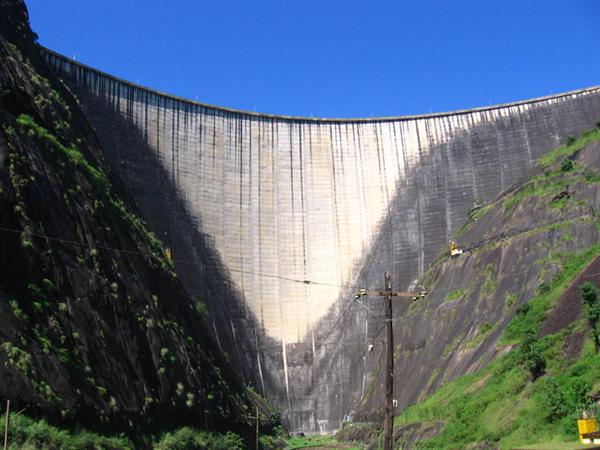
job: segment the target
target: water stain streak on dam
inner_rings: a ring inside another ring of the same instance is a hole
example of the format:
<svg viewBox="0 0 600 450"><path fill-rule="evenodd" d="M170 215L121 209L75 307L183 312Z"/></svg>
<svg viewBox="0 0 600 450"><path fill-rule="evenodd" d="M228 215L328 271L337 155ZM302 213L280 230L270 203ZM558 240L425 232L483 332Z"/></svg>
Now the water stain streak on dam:
<svg viewBox="0 0 600 450"><path fill-rule="evenodd" d="M174 258L188 261L179 268L189 292L203 296L213 311L213 331L224 351L237 352L248 368L246 376L279 405L292 430L325 431L337 428L345 415L353 412L369 380L365 357L367 339L379 324L355 304L342 325L332 330L352 298L352 284L370 288L381 287L383 270L391 270L396 288L405 288L422 273L459 228L476 201L488 200L525 177L539 155L594 124L600 114L600 87L505 105L433 115L369 119L318 119L277 116L229 110L162 94L107 75L50 51L44 51L47 61L76 93L96 129L106 154L135 196L147 221L174 250ZM240 306L235 314L213 297L221 286L205 287L214 272L218 270ZM190 249L198 235L214 255L209 261Z"/></svg>

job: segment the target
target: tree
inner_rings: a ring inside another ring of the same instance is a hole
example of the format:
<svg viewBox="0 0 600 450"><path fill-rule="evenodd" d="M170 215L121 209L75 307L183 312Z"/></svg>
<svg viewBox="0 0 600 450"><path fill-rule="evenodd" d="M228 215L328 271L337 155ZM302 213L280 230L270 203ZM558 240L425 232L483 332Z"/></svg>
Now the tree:
<svg viewBox="0 0 600 450"><path fill-rule="evenodd" d="M584 304L586 315L590 325L596 350L600 350L600 302L598 296L598 288L593 284L589 282L580 285L581 299Z"/></svg>
<svg viewBox="0 0 600 450"><path fill-rule="evenodd" d="M542 346L538 339L536 331L528 330L525 333L520 350L520 360L523 365L530 373L532 382L545 373L546 363L541 354L542 350Z"/></svg>

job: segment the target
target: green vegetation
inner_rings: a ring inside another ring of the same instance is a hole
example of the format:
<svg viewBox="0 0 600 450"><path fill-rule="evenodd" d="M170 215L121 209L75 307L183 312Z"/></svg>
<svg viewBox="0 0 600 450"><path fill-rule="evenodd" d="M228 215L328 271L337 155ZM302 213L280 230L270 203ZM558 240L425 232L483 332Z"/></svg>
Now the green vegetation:
<svg viewBox="0 0 600 450"><path fill-rule="evenodd" d="M502 335L499 344L502 356L477 372L446 383L428 399L407 409L402 415L396 418L396 425L414 423L427 424L441 421L446 424L439 435L418 444L418 448L452 449L465 448L474 443L484 443L501 448L509 448L542 441L551 442L573 441L577 439L576 417L581 408L589 406L590 396L600 392L600 357L595 349L596 339L594 334L586 340L580 356L565 354L565 337L588 327L583 320L570 324L559 332L540 337L539 330L549 310L582 270L600 253L600 243L584 251L576 253L552 253L550 257L553 267L560 268L549 281L544 278L536 295L527 302L516 307L514 318ZM574 154L592 142L600 140L600 129L596 129L569 140L568 144L544 156L540 163L545 170L519 189L508 194L499 203L509 212L523 200L529 197L546 197L548 207L557 208L588 205L584 200L571 200L570 186L577 182L600 183L600 175L596 170L584 167L574 162ZM496 291L496 269L488 264L484 269L481 295L487 295ZM470 348L477 347L494 329L493 324L483 323L465 345ZM597 313L593 306L586 306L586 320L593 330L600 321L600 306ZM543 225L525 233L536 233L562 228L571 224L572 220ZM464 232L483 209L487 213L494 205L471 210L469 221L458 233ZM464 293L457 289L449 294L445 301L458 300ZM518 297L513 294L506 296L505 307L516 305ZM453 342L445 347L443 356L447 357L457 345ZM594 295L589 293L585 305L596 305ZM563 241L574 240L573 232L566 232Z"/></svg>
<svg viewBox="0 0 600 450"><path fill-rule="evenodd" d="M202 450L206 449L215 450L245 450L244 442L241 437L234 433L229 432L224 435L202 431L195 430L188 427L184 427L174 432L165 434L160 441L152 447L156 450Z"/></svg>
<svg viewBox="0 0 600 450"><path fill-rule="evenodd" d="M341 443L332 437L330 436L309 436L303 437L295 436L287 440L286 450L290 450L324 446L328 446L331 448L353 450L358 450L363 447L354 447Z"/></svg>
<svg viewBox="0 0 600 450"><path fill-rule="evenodd" d="M523 446L519 446L519 450L578 450L593 449L598 447L591 445L581 444L577 441L571 441L573 442L559 443L545 443Z"/></svg>
<svg viewBox="0 0 600 450"><path fill-rule="evenodd" d="M451 292L447 297L445 301L447 302L456 300L463 297L465 294L465 289L461 288L460 288Z"/></svg>
<svg viewBox="0 0 600 450"><path fill-rule="evenodd" d="M545 170L544 174L533 178L521 188L508 196L503 200L503 205L506 210L510 211L524 199L533 196L540 197L552 194L556 195L552 201L552 206L558 208L566 206L569 196L566 190L569 185L580 179L590 183L600 182L600 175L596 171L589 169L584 170L573 162L572 157L579 151L591 143L600 140L600 129L593 129L583 133L577 138L569 139L566 145L556 148L539 159L539 163ZM560 165L555 171L551 169L558 158L562 158Z"/></svg>
<svg viewBox="0 0 600 450"><path fill-rule="evenodd" d="M508 344L518 341L524 338L526 334L532 330L537 331L542 323L546 312L570 284L577 275L596 255L600 254L600 244L596 244L586 250L578 253L558 254L554 255L556 262L560 263L562 270L555 275L552 281L533 298L529 302L519 306L515 317L506 330L503 336L503 343Z"/></svg>
<svg viewBox="0 0 600 450"><path fill-rule="evenodd" d="M572 171L574 167L574 164L572 160L567 158L566 158L562 160L561 164L560 171L564 173L567 172Z"/></svg>
<svg viewBox="0 0 600 450"><path fill-rule="evenodd" d="M587 167L584 170L584 178L587 183L596 183L600 182L600 174L599 172L591 168Z"/></svg>
<svg viewBox="0 0 600 450"><path fill-rule="evenodd" d="M63 145L55 136L42 126L36 123L32 117L22 113L17 119L17 123L27 132L38 137L45 142L52 148L57 150L67 157L70 161L76 165L84 168L95 182L99 184L104 190L108 189L110 184L104 173L91 165L79 150L72 144L68 146Z"/></svg>
<svg viewBox="0 0 600 450"><path fill-rule="evenodd" d="M17 319L22 321L27 322L29 318L28 316L20 306L17 300L11 299L9 302L14 314Z"/></svg>
<svg viewBox="0 0 600 450"><path fill-rule="evenodd" d="M511 294L507 296L505 300L505 303L507 307L511 307L515 304L518 299L517 295L515 294Z"/></svg>
<svg viewBox="0 0 600 450"><path fill-rule="evenodd" d="M559 420L570 415L574 411L582 410L589 405L589 401L586 401L586 394L592 387L587 379L577 376L572 377L562 374L555 377L550 377L544 380L541 386L540 393L540 401L541 411L548 420Z"/></svg>
<svg viewBox="0 0 600 450"><path fill-rule="evenodd" d="M506 210L510 211L522 201L527 198L535 196L536 197L541 197L547 195L554 194L565 190L569 184L573 182L573 178L571 175L567 180L559 176L553 174L551 175L536 177L522 188L510 195L503 201L503 205Z"/></svg>
<svg viewBox="0 0 600 450"><path fill-rule="evenodd" d="M491 209L491 205L487 205L485 206L476 206L469 211L468 216L468 221L460 228L456 234L457 238L461 236L476 222L486 215Z"/></svg>
<svg viewBox="0 0 600 450"><path fill-rule="evenodd" d="M600 357L591 340L586 341L580 358L573 362L568 361L562 349L564 336L581 328L581 323L576 323L557 333L539 338L538 331L547 312L576 277L600 251L600 243L583 252L555 255L554 260L560 262L562 270L548 284L546 289L518 308L515 317L503 335L502 344L512 349L478 372L461 377L446 384L425 401L410 407L396 419L396 424L444 422L445 426L440 434L418 444L418 448L448 449L465 448L471 443L484 442L502 449L539 442L561 442L577 440L577 412L590 404L589 396L597 391L600 374ZM491 331L492 326L481 326L478 335Z"/></svg>
<svg viewBox="0 0 600 450"><path fill-rule="evenodd" d="M80 431L72 433L50 425L46 421L42 420L36 421L23 415L11 414L8 440L9 444L9 449L37 450L48 449L77 450L85 448L94 449L133 449L134 447L130 441L123 437L107 437L85 431ZM2 416L2 423L4 423L4 416Z"/></svg>
<svg viewBox="0 0 600 450"><path fill-rule="evenodd" d="M544 374L546 366L546 362L542 355L543 346L539 340L537 334L534 330L527 330L524 335L518 353L518 359L522 366L529 371L531 379L535 380Z"/></svg>
<svg viewBox="0 0 600 450"><path fill-rule="evenodd" d="M201 316L206 317L208 316L208 308L204 302L199 298L197 297L193 297L192 300L194 308Z"/></svg>
<svg viewBox="0 0 600 450"><path fill-rule="evenodd" d="M109 180L102 170L93 166L73 143L66 145L59 140L55 135L39 124L30 115L22 114L17 118L19 128L30 137L35 137L45 143L52 152L56 151L77 167L82 168L108 199L106 203L111 205L121 216L127 222L147 240L152 258L166 271L175 277L175 273L171 262L166 259L163 244L153 233L149 231L145 223L135 214L131 212L120 198L114 194ZM16 170L17 161L13 161L18 155L10 154L12 158L10 172L14 187L18 195L28 181L19 176ZM27 234L23 233L21 240L23 247L32 247L33 243ZM94 200L93 211L106 204L100 200ZM14 137L14 129L5 129L6 134ZM66 127L62 125L54 128L62 129ZM72 189L68 191L73 194L77 191ZM77 142L82 142L77 138ZM68 197L64 198L68 202Z"/></svg>
<svg viewBox="0 0 600 450"><path fill-rule="evenodd" d="M598 297L598 289L591 283L587 282L580 286L581 296L585 309L587 319L588 319L596 349L600 351L600 301Z"/></svg>
<svg viewBox="0 0 600 450"><path fill-rule="evenodd" d="M35 420L21 414L11 413L8 440L10 450L53 450L57 449L66 450L94 449L101 450L130 450L136 448L133 442L124 435L116 436L104 436L84 430L69 431L50 425L44 420ZM144 446L156 450L242 450L249 448L247 443L238 435L232 432L223 434L194 429L189 427L184 427L175 431L165 433L159 437L143 436ZM260 435L261 450L269 450L279 448L282 439L269 435ZM6 416L0 416L0 420L3 425Z"/></svg>
<svg viewBox="0 0 600 450"><path fill-rule="evenodd" d="M485 322L481 325L480 325L475 336L471 340L467 342L466 347L470 349L475 348L489 336L493 330L494 327L488 322Z"/></svg>
<svg viewBox="0 0 600 450"><path fill-rule="evenodd" d="M559 157L563 157L563 158L571 156L591 143L600 139L600 129L596 128L585 132L577 138L572 137L568 138L566 145L557 148L547 153L542 157L540 158L539 162L542 167L550 167Z"/></svg>
<svg viewBox="0 0 600 450"><path fill-rule="evenodd" d="M488 264L485 269L485 279L481 289L481 292L485 295L489 295L494 293L497 287L497 282L494 275L494 264Z"/></svg>

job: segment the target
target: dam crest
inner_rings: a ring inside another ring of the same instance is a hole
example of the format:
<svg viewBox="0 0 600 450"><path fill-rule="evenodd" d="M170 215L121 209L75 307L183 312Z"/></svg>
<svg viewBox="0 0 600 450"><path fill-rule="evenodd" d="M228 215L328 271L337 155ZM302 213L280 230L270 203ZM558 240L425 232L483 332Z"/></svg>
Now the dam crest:
<svg viewBox="0 0 600 450"><path fill-rule="evenodd" d="M376 317L352 299L355 287L381 288L384 270L392 273L394 288L404 289L421 276L466 220L469 209L524 180L541 154L564 143L567 138L594 126L600 115L600 86L508 104L453 112L412 116L359 119L322 119L268 115L211 106L163 94L111 76L43 48L46 61L78 97L98 135L106 156L134 197L145 220L172 251L176 267L190 295L202 298L208 304L213 332L220 347L240 364L241 376L278 405L290 430L323 432L338 428L344 418L354 413L372 377L368 345L380 325Z"/></svg>

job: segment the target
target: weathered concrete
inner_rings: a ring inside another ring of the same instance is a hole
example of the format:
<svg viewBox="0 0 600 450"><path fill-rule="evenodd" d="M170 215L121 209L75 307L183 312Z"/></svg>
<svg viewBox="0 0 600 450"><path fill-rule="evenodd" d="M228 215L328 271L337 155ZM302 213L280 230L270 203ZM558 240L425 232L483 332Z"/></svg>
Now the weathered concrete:
<svg viewBox="0 0 600 450"><path fill-rule="evenodd" d="M274 116L219 108L166 95L117 79L48 51L46 60L78 95L98 133L109 159L129 186L151 226L173 247L177 266L189 290L208 300L214 320L214 332L229 352L238 352L248 377L278 403L292 429L324 431L338 427L343 416L352 411L366 388L365 344L380 322L356 302L347 310L353 286L381 287L384 270L392 270L395 287L405 288L422 273L463 222L474 201L488 199L522 179L539 155L594 124L600 114L600 87L506 105L433 115L370 119L317 119ZM234 296L237 303L226 303Z"/></svg>

